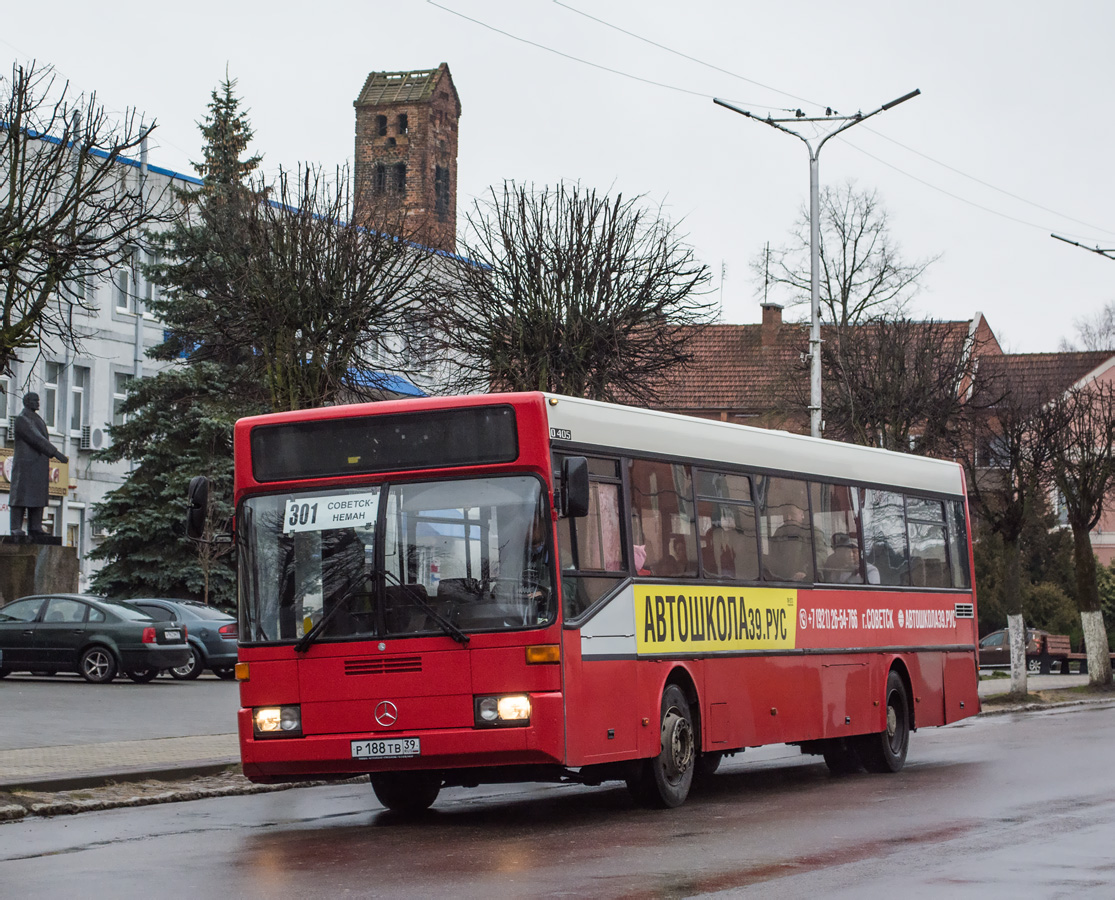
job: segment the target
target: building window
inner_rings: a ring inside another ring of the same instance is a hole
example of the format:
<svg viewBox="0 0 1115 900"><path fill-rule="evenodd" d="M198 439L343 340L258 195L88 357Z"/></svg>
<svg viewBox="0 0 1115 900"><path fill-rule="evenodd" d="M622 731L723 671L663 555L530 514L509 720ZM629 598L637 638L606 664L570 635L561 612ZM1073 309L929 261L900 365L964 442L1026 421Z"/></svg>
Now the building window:
<svg viewBox="0 0 1115 900"><path fill-rule="evenodd" d="M376 119L377 129L377 136L386 136L387 132L387 117L384 115L377 115Z"/></svg>
<svg viewBox="0 0 1115 900"><path fill-rule="evenodd" d="M449 171L447 167L435 166L435 209L439 218L444 221L449 214L450 200L450 192Z"/></svg>
<svg viewBox="0 0 1115 900"><path fill-rule="evenodd" d="M112 425L116 426L121 425L127 420L122 408L134 376L128 373L116 372L113 377L113 402Z"/></svg>
<svg viewBox="0 0 1115 900"><path fill-rule="evenodd" d="M87 300L91 299L91 292L89 288L88 277L86 270L83 266L79 265L74 268L74 276L68 286L70 294L76 302L84 306Z"/></svg>
<svg viewBox="0 0 1115 900"><path fill-rule="evenodd" d="M153 302L155 298L156 287L153 281L145 272L144 281L144 309L145 313L149 313ZM148 266L156 266L161 262L161 258L159 254L150 252L146 254L146 262Z"/></svg>
<svg viewBox="0 0 1115 900"><path fill-rule="evenodd" d="M114 285L115 305L117 310L123 312L134 312L134 304L130 289L130 277L127 268L121 268L115 273L114 280Z"/></svg>
<svg viewBox="0 0 1115 900"><path fill-rule="evenodd" d="M44 369L44 381L42 401L41 406L43 418L49 430L57 430L58 392L62 368L59 363L47 362Z"/></svg>
<svg viewBox="0 0 1115 900"><path fill-rule="evenodd" d="M90 372L88 368L75 366L71 369L70 386L71 399L70 420L70 427L71 435L80 438L82 433L82 429L88 422L88 405L90 397L89 385L90 379Z"/></svg>
<svg viewBox="0 0 1115 900"><path fill-rule="evenodd" d="M386 166L383 164L377 164L374 169L373 180L373 192L377 194L383 194L386 190Z"/></svg>
<svg viewBox="0 0 1115 900"><path fill-rule="evenodd" d="M408 116L406 113L398 114L397 121L397 134L402 135L408 134Z"/></svg>
<svg viewBox="0 0 1115 900"><path fill-rule="evenodd" d="M393 168L393 191L401 195L406 193L407 179L407 167L405 163L397 163Z"/></svg>

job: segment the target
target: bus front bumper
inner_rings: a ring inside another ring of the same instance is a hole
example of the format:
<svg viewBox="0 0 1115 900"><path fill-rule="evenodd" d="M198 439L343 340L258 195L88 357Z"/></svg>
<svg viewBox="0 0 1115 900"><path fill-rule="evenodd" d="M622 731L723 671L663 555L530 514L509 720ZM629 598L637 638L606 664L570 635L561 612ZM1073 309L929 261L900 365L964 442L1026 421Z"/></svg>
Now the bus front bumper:
<svg viewBox="0 0 1115 900"><path fill-rule="evenodd" d="M560 693L533 693L531 721L526 725L323 734L313 734L295 737L259 737L254 734L251 709L242 708L237 712L243 772L252 782L267 783L349 777L376 772L540 765L562 765L564 757L564 743L562 698ZM418 738L420 754L391 758L356 757L358 744L364 753L369 742L398 741Z"/></svg>

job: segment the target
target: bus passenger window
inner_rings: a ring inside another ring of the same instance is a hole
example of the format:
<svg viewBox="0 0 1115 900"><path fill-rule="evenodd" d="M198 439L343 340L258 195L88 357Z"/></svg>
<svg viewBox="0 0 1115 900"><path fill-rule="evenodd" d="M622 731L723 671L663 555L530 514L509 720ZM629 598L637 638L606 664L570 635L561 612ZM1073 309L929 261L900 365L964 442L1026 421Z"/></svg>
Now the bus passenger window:
<svg viewBox="0 0 1115 900"><path fill-rule="evenodd" d="M728 580L758 580L759 575L757 534L754 506L751 502L750 479L746 476L702 471L697 473L698 512L697 516L702 570L705 577Z"/></svg>
<svg viewBox="0 0 1115 900"><path fill-rule="evenodd" d="M818 580L826 583L849 584L864 584L864 574L861 556L858 493L849 486L812 483L810 487ZM874 581L868 576L867 583L878 583L877 573L872 566L867 572L875 575Z"/></svg>
<svg viewBox="0 0 1115 900"><path fill-rule="evenodd" d="M811 529L808 520L809 503L806 482L794 479L762 477L755 479L759 498L759 518L764 578L768 581L808 582L813 580L814 568Z"/></svg>
<svg viewBox="0 0 1115 900"><path fill-rule="evenodd" d="M908 586L910 582L904 503L903 495L892 492L860 488L863 513L864 562L877 567L882 585Z"/></svg>
<svg viewBox="0 0 1115 900"><path fill-rule="evenodd" d="M622 499L617 460L589 458L590 495L589 510L587 516L576 518L563 518L558 521L559 558L562 574L562 587L564 614L567 619L577 617L627 576L621 520ZM561 471L561 460L559 456L555 461L555 471Z"/></svg>
<svg viewBox="0 0 1115 900"><path fill-rule="evenodd" d="M964 504L960 501L950 501L948 505L949 509L949 556L951 572L951 580L954 588L970 588L970 561L968 553L968 546Z"/></svg>
<svg viewBox="0 0 1115 900"><path fill-rule="evenodd" d="M951 587L951 577L947 562L944 505L942 501L911 497L907 497L906 506L908 533L908 542L911 560L911 582L913 586L944 588Z"/></svg>
<svg viewBox="0 0 1115 900"><path fill-rule="evenodd" d="M644 568L650 575L662 577L695 577L697 573L697 554L691 474L688 466L644 460L634 460L630 463L631 505L635 531L643 536L645 552Z"/></svg>

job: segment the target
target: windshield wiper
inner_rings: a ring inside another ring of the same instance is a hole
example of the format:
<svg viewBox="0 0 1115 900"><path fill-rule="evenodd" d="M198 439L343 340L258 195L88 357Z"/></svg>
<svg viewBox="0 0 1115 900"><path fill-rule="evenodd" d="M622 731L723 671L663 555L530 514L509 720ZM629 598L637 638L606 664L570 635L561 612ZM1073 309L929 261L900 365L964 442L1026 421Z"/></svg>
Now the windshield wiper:
<svg viewBox="0 0 1115 900"><path fill-rule="evenodd" d="M354 590L349 590L343 594L319 620L294 646L295 653L305 653L322 633L324 629L341 609L347 606L350 600L358 596L367 596L371 592Z"/></svg>
<svg viewBox="0 0 1115 900"><path fill-rule="evenodd" d="M394 584L403 588L409 598L437 623L445 633L463 646L467 646L471 637L443 616L417 591L413 589L411 585L405 584L391 572L384 570L383 575L394 580Z"/></svg>

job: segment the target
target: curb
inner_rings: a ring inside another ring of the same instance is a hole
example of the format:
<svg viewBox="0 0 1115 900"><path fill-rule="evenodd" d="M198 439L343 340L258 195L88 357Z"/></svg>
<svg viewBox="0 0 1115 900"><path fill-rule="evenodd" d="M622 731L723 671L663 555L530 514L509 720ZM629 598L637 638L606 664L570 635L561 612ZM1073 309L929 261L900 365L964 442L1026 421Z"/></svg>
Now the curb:
<svg viewBox="0 0 1115 900"><path fill-rule="evenodd" d="M316 786L363 783L367 776L363 776L344 780L301 782L270 785L254 784L244 779L242 784L214 786L199 786L171 788L163 792L127 797L92 799L80 799L62 798L38 802L32 801L25 803L14 802L12 795L0 796L0 822L15 821L31 817L50 817L121 808L127 808L220 797L269 793Z"/></svg>
<svg viewBox="0 0 1115 900"><path fill-rule="evenodd" d="M117 769L103 769L76 775L62 775L42 776L31 779L0 779L0 793L15 791L42 792L79 790L102 787L114 783L131 783L151 780L174 781L216 775L239 767L240 757L227 757L221 759L152 766L145 766Z"/></svg>

